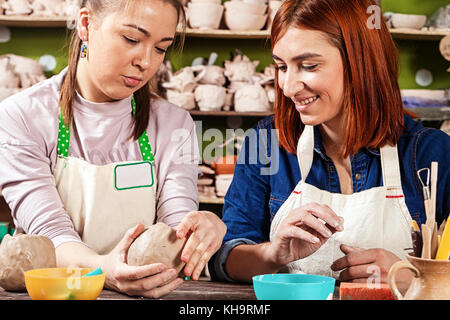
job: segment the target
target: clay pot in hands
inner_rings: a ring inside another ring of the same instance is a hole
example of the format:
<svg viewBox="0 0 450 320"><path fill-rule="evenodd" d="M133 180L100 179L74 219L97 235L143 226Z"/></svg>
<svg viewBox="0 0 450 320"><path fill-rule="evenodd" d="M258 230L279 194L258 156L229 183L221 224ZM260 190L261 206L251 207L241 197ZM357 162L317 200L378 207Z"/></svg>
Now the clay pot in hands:
<svg viewBox="0 0 450 320"><path fill-rule="evenodd" d="M269 100L265 90L258 84L248 84L248 85L236 91L234 98L234 107L236 112L266 112L271 111L271 108Z"/></svg>
<svg viewBox="0 0 450 320"><path fill-rule="evenodd" d="M225 103L226 95L226 90L223 86L211 85L205 84L207 85L198 85L194 92L196 102L198 106L201 111L220 111L222 107Z"/></svg>
<svg viewBox="0 0 450 320"><path fill-rule="evenodd" d="M26 291L24 273L29 270L43 268L52 268L56 267L56 258L55 249L52 241L45 236L20 234L13 237L7 235L4 237L0 246L0 286L6 290L15 291Z"/></svg>
<svg viewBox="0 0 450 320"><path fill-rule="evenodd" d="M127 260L128 265L139 266L156 263L163 263L168 268L174 268L179 274L185 264L181 259L181 254L187 238L181 239L177 238L175 229L163 223L158 223L147 228L131 245L128 251Z"/></svg>

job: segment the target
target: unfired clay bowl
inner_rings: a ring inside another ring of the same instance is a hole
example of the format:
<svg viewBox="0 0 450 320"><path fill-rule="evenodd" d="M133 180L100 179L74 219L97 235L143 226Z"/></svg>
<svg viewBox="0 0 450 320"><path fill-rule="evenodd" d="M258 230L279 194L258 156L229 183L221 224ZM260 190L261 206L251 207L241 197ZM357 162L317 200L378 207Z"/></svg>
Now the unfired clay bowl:
<svg viewBox="0 0 450 320"><path fill-rule="evenodd" d="M219 27L224 9L223 5L218 5L213 3L203 2L197 3L188 3L188 8L187 12L189 23L192 28L205 29L218 29Z"/></svg>
<svg viewBox="0 0 450 320"><path fill-rule="evenodd" d="M190 0L191 3L210 3L214 4L221 5L221 0Z"/></svg>
<svg viewBox="0 0 450 320"><path fill-rule="evenodd" d="M394 13L391 18L391 23L394 29L395 28L403 28L420 29L425 25L427 18L425 15L421 15L403 14Z"/></svg>
<svg viewBox="0 0 450 320"><path fill-rule="evenodd" d="M267 15L260 15L245 13L239 11L233 10L228 10L224 12L225 23L230 30L243 31L257 30L261 30L264 26L267 20Z"/></svg>
<svg viewBox="0 0 450 320"><path fill-rule="evenodd" d="M247 13L259 15L263 15L265 14L267 9L267 5L254 4L238 1L227 1L223 4L226 10L231 10L238 11L243 13Z"/></svg>

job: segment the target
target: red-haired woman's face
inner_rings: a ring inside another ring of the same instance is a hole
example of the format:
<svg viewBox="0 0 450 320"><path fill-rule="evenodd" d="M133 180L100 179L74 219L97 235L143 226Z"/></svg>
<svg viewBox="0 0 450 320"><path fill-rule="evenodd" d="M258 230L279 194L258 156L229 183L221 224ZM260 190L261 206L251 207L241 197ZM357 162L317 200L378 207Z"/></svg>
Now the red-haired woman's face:
<svg viewBox="0 0 450 320"><path fill-rule="evenodd" d="M284 95L293 101L303 123L309 125L316 125L340 118L343 103L344 91L344 74L343 65L339 50L328 41L322 32L290 27L282 38L278 40L273 49L273 56L278 72L278 83Z"/></svg>

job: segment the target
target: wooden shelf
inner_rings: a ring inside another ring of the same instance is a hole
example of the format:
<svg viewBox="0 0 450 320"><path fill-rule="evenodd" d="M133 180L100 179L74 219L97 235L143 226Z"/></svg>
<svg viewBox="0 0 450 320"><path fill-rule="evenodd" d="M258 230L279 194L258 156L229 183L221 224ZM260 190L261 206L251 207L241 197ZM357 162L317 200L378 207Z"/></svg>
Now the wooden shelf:
<svg viewBox="0 0 450 320"><path fill-rule="evenodd" d="M206 204L224 204L224 198L222 197L209 197L199 196L199 203Z"/></svg>
<svg viewBox="0 0 450 320"><path fill-rule="evenodd" d="M211 38L219 38L242 39L264 39L269 38L270 34L270 30L264 30L242 31L235 31L226 29L210 30L205 30L186 28L186 36L194 37Z"/></svg>
<svg viewBox="0 0 450 320"><path fill-rule="evenodd" d="M450 29L431 31L424 31L412 29L390 29L391 34L394 38L398 39L413 40L439 40L445 36L450 34Z"/></svg>
<svg viewBox="0 0 450 320"><path fill-rule="evenodd" d="M273 112L245 112L225 111L206 111L192 110L188 112L194 116L232 116L253 117L264 117L269 116L273 114Z"/></svg>
<svg viewBox="0 0 450 320"><path fill-rule="evenodd" d="M407 108L407 110L409 110L417 114L418 115L420 120L425 121L441 121L450 119L450 107L443 107L439 108L429 107L420 107L416 108Z"/></svg>
<svg viewBox="0 0 450 320"><path fill-rule="evenodd" d="M19 15L10 16L6 15L0 15L0 25L14 27L67 27L67 23L74 20L70 17L46 17ZM270 30L235 31L226 29L210 30L204 30L188 28L186 30L186 36L192 37L213 38L246 39L266 39L270 37ZM430 31L424 31L412 29L390 29L392 36L397 39L422 40L438 40L447 35L450 34L450 29Z"/></svg>
<svg viewBox="0 0 450 320"><path fill-rule="evenodd" d="M46 17L34 16L16 15L12 16L4 15L0 15L0 26L21 27L67 27L67 22L72 20L72 18L66 17Z"/></svg>

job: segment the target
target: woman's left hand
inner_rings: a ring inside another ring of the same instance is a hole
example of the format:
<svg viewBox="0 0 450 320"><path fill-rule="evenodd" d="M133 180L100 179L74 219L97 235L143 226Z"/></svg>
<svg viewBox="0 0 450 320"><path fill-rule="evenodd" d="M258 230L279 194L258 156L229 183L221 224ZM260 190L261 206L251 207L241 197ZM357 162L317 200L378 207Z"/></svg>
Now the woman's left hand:
<svg viewBox="0 0 450 320"><path fill-rule="evenodd" d="M343 282L387 283L388 274L391 267L394 263L401 260L401 259L391 252L383 249L363 249L342 244L340 247L345 256L337 260L332 264L331 269L334 271L344 270L340 273L339 280ZM400 271L396 278L397 283L400 290L408 288L414 274L410 271L405 269Z"/></svg>
<svg viewBox="0 0 450 320"><path fill-rule="evenodd" d="M180 240L185 237L188 239L182 252L181 258L186 264L184 271L185 275L190 277L194 280L198 280L202 271L212 256L220 247L227 228L220 218L214 213L206 211L193 211L186 215L177 228L177 236Z"/></svg>

